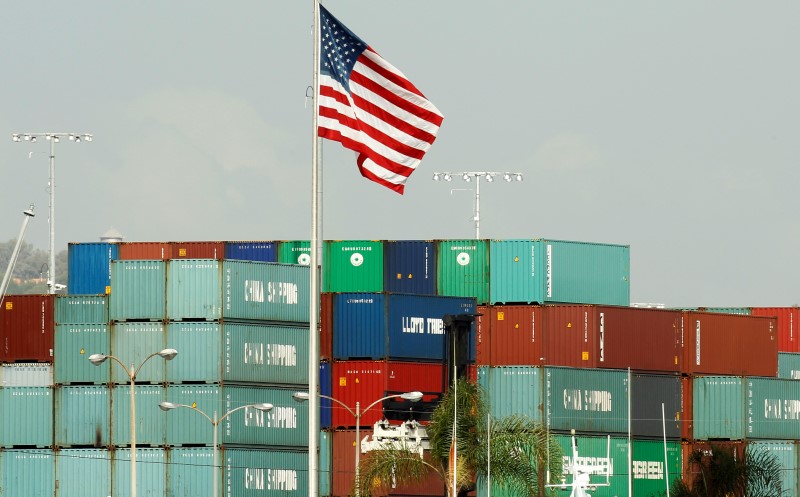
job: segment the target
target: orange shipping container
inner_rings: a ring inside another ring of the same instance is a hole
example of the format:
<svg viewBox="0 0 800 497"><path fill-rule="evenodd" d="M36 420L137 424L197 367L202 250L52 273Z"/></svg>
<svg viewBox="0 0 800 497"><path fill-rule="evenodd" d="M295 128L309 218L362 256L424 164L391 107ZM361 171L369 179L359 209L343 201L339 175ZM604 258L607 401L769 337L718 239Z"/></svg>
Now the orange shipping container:
<svg viewBox="0 0 800 497"><path fill-rule="evenodd" d="M172 247L171 254L171 259L215 259L219 260L224 259L225 250L223 241L192 241L190 242L171 242Z"/></svg>
<svg viewBox="0 0 800 497"><path fill-rule="evenodd" d="M119 260L167 260L171 259L171 254L172 248L170 243L166 242L123 242L119 244Z"/></svg>
<svg viewBox="0 0 800 497"><path fill-rule="evenodd" d="M800 339L797 327L800 326L800 307L795 306L793 307L755 307L751 308L751 315L756 316L777 317L778 337L778 348L779 352L800 352Z"/></svg>

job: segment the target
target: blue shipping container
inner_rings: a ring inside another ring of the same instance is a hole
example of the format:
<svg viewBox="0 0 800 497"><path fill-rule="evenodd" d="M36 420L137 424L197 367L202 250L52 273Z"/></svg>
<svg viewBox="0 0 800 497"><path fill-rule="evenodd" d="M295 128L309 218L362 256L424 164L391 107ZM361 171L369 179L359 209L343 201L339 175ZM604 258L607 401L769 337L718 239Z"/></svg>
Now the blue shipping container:
<svg viewBox="0 0 800 497"><path fill-rule="evenodd" d="M332 370L330 362L321 362L319 372L319 390L320 394L330 397L332 396ZM332 424L332 401L325 398L319 398L320 418L320 428L331 428Z"/></svg>
<svg viewBox="0 0 800 497"><path fill-rule="evenodd" d="M277 243L272 241L260 241L238 242L230 241L225 243L225 259L265 262L278 262Z"/></svg>
<svg viewBox="0 0 800 497"><path fill-rule="evenodd" d="M333 296L333 355L335 360L370 359L385 359L441 361L445 355L445 335L443 317L447 314L475 314L476 299L468 297L429 296L381 293L340 293Z"/></svg>
<svg viewBox="0 0 800 497"><path fill-rule="evenodd" d="M117 260L119 256L119 246L114 243L98 243L69 243L68 248L68 273L67 290L69 294L105 294L107 288L110 284L111 274L110 264L112 260Z"/></svg>
<svg viewBox="0 0 800 497"><path fill-rule="evenodd" d="M404 241L384 241L384 290L393 293L402 293L422 295L436 295L437 291L436 276L437 272L436 263L436 243L431 241L402 240Z"/></svg>

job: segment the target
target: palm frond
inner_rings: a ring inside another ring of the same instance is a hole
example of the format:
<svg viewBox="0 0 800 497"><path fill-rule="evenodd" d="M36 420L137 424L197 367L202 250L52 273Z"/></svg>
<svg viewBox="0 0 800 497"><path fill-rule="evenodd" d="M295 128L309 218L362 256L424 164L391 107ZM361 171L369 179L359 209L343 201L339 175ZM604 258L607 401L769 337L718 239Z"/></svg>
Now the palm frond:
<svg viewBox="0 0 800 497"><path fill-rule="evenodd" d="M418 453L402 448L398 448L387 445L381 450L373 450L361 459L360 470L360 495L367 497L373 495L386 495L388 490L395 486L400 486L418 481L427 477L433 472L437 474L444 480L442 470L421 458Z"/></svg>

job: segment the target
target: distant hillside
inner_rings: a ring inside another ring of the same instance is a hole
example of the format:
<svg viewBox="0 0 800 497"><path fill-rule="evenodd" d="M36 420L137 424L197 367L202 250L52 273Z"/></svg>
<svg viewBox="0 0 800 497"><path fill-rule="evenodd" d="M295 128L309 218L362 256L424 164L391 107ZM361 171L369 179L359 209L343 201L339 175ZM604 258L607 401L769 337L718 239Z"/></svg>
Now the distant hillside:
<svg viewBox="0 0 800 497"><path fill-rule="evenodd" d="M48 292L46 283L49 254L48 250L36 249L29 243L23 241L17 261L12 273L6 294L43 294ZM67 284L68 272L68 254L66 249L56 254L56 283ZM6 242L0 242L0 281L4 275L15 246L17 240L13 239Z"/></svg>

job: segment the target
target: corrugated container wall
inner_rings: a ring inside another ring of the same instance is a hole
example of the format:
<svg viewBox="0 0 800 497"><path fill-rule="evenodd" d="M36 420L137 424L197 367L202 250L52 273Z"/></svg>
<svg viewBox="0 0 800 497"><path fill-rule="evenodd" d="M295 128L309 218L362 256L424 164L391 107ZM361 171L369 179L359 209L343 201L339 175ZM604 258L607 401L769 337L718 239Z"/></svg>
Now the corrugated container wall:
<svg viewBox="0 0 800 497"><path fill-rule="evenodd" d="M331 363L327 361L321 361L319 371L319 388L320 394L328 397L332 397L332 370ZM332 421L332 401L328 398L320 397L319 402L320 415L319 420L321 428L330 428Z"/></svg>
<svg viewBox="0 0 800 497"><path fill-rule="evenodd" d="M136 403L136 436L137 444L141 446L164 446L166 438L166 425L167 421L165 413L157 407L162 402L166 400L165 386L161 385L136 385L135 389ZM130 385L119 385L111 388L111 443L116 446L129 446L131 442L131 408Z"/></svg>
<svg viewBox="0 0 800 497"><path fill-rule="evenodd" d="M403 240L399 241L384 241L384 288L385 292L424 295L436 295L437 291L436 278L437 270L436 243L432 241Z"/></svg>
<svg viewBox="0 0 800 497"><path fill-rule="evenodd" d="M158 260L120 260L112 262L111 292L109 298L109 318L113 321L140 320L163 320L166 316L166 262Z"/></svg>
<svg viewBox="0 0 800 497"><path fill-rule="evenodd" d="M223 467L223 476L220 480L228 497L302 497L308 495L308 451L287 451L271 449L262 449L256 450L225 447L221 452L221 460Z"/></svg>
<svg viewBox="0 0 800 497"><path fill-rule="evenodd" d="M54 386L54 444L58 447L85 446L108 446L110 442L110 390L106 385Z"/></svg>
<svg viewBox="0 0 800 497"><path fill-rule="evenodd" d="M119 258L119 246L115 243L96 243L68 243L68 275L67 290L69 294L104 294L110 283L111 274L110 262Z"/></svg>
<svg viewBox="0 0 800 497"><path fill-rule="evenodd" d="M52 449L21 449L19 450L6 450L0 451L0 487L3 497L54 497L55 481L55 457Z"/></svg>
<svg viewBox="0 0 800 497"><path fill-rule="evenodd" d="M595 369L581 369L554 367L546 367L544 371L548 403L546 416L548 424L552 430L567 431L574 429L579 432L590 433L628 433L628 380L626 371Z"/></svg>
<svg viewBox="0 0 800 497"><path fill-rule="evenodd" d="M210 447L166 447L166 477L168 489L165 496L199 496L208 495L213 490L214 466L214 449ZM222 482L222 470L218 469L218 483ZM209 427L205 425L205 430L211 431ZM225 495L221 490L219 495ZM158 495L152 497L162 497Z"/></svg>
<svg viewBox="0 0 800 497"><path fill-rule="evenodd" d="M752 441L748 442L745 451L754 455L759 452L775 455L781 470L782 480L781 490L785 496L798 496L798 448L797 441Z"/></svg>
<svg viewBox="0 0 800 497"><path fill-rule="evenodd" d="M437 244L437 289L439 295L449 296L472 297L476 298L478 304L486 304L489 299L489 244L487 240L439 240Z"/></svg>
<svg viewBox="0 0 800 497"><path fill-rule="evenodd" d="M778 368L777 361L778 346L777 325L777 318L768 317L683 311L682 331L684 335L684 373L689 374L761 376L776 377Z"/></svg>
<svg viewBox="0 0 800 497"><path fill-rule="evenodd" d="M222 281L223 287L222 292L224 296L222 315L224 319L271 321L309 323L310 278L308 266L302 266L286 264L236 261L223 261Z"/></svg>
<svg viewBox="0 0 800 497"><path fill-rule="evenodd" d="M166 496L167 481L166 476L166 451L162 448L136 447L136 468L137 496L142 495L156 497ZM116 497L131 497L131 450L127 448L117 448L112 451L112 495Z"/></svg>
<svg viewBox="0 0 800 497"><path fill-rule="evenodd" d="M418 360L441 361L445 356L446 346L443 317L448 314L475 314L475 300L467 298L381 293L341 293L333 295L332 325L333 354L334 360L365 359Z"/></svg>
<svg viewBox="0 0 800 497"><path fill-rule="evenodd" d="M118 242L119 250L119 260L168 260L172 258L172 244L169 242Z"/></svg>
<svg viewBox="0 0 800 497"><path fill-rule="evenodd" d="M54 335L54 293L44 295L6 295L0 304L0 341L3 345L0 351L0 362L49 362L53 361Z"/></svg>
<svg viewBox="0 0 800 497"><path fill-rule="evenodd" d="M52 387L8 387L0 388L0 420L0 444L4 447L24 446L33 447L50 447L53 443L53 394Z"/></svg>
<svg viewBox="0 0 800 497"><path fill-rule="evenodd" d="M52 364L46 363L33 362L31 363L8 363L0 364L0 386L5 387L12 387L19 386L26 387L33 386L37 387L46 386L53 386L53 368Z"/></svg>
<svg viewBox="0 0 800 497"><path fill-rule="evenodd" d="M785 379L800 379L800 353L779 352L778 357L778 377Z"/></svg>
<svg viewBox="0 0 800 497"><path fill-rule="evenodd" d="M800 382L791 379L763 378L748 377L745 381L746 388L747 438L783 440L795 440L800 439Z"/></svg>
<svg viewBox="0 0 800 497"><path fill-rule="evenodd" d="M321 430L318 441L319 453L319 461L318 465L319 471L319 476L318 483L320 496L331 496L332 470L332 431Z"/></svg>
<svg viewBox="0 0 800 497"><path fill-rule="evenodd" d="M280 241L278 244L278 263L293 264L308 266L310 263L310 254L311 250L310 245L310 241Z"/></svg>
<svg viewBox="0 0 800 497"><path fill-rule="evenodd" d="M491 413L494 418L502 418L517 414L544 422L542 392L545 390L541 367L525 366L501 366L495 367L479 366L477 372L477 380L488 396Z"/></svg>
<svg viewBox="0 0 800 497"><path fill-rule="evenodd" d="M223 259L225 251L224 241L182 241L180 242L171 242L172 247L171 254L171 259Z"/></svg>
<svg viewBox="0 0 800 497"><path fill-rule="evenodd" d="M62 324L105 324L109 322L108 309L108 299L106 295L57 295L55 299L55 322L57 325Z"/></svg>
<svg viewBox="0 0 800 497"><path fill-rule="evenodd" d="M225 244L225 251L224 258L232 260L243 260L265 262L279 262L278 257L277 242L269 241L227 241Z"/></svg>
<svg viewBox="0 0 800 497"><path fill-rule="evenodd" d="M78 448L76 449L64 449L55 451L55 476L58 490L57 497L105 497L113 495L111 485L111 469L112 451L107 449L96 449Z"/></svg>
<svg viewBox="0 0 800 497"><path fill-rule="evenodd" d="M54 383L59 384L82 383L108 383L110 379L110 365L106 364L94 367L87 358L94 353L111 354L111 347L109 326L105 324L63 324L56 326L54 351Z"/></svg>
<svg viewBox="0 0 800 497"><path fill-rule="evenodd" d="M209 259L170 260L167 267L167 284L166 288L167 310L167 319L172 320L216 320L221 318L223 301L222 292L222 281L220 261Z"/></svg>
<svg viewBox="0 0 800 497"><path fill-rule="evenodd" d="M693 380L693 415L694 425L692 438L699 440L717 439L740 440L745 438L745 395L742 377L732 376L695 376Z"/></svg>
<svg viewBox="0 0 800 497"><path fill-rule="evenodd" d="M798 336L798 326L800 326L800 307L793 306L791 307L755 307L751 308L751 315L758 316L776 317L778 329L778 350L781 352L800 352L800 336Z"/></svg>
<svg viewBox="0 0 800 497"><path fill-rule="evenodd" d="M382 241L358 240L349 240L345 241L324 241L323 246L324 251L323 278L323 292L382 292L384 288L384 254Z"/></svg>
<svg viewBox="0 0 800 497"><path fill-rule="evenodd" d="M110 332L111 354L118 358L126 364L134 364L138 369L136 381L140 383L149 383L163 382L166 376L166 369L165 360L158 356L146 359L152 354L168 347L164 322L120 322L112 324ZM93 367L110 369L111 383L130 383L130 378L127 372L117 364L112 364L112 361L106 361L101 364ZM193 360L188 358L184 358L179 355L177 360ZM97 353L107 353L102 350Z"/></svg>
<svg viewBox="0 0 800 497"><path fill-rule="evenodd" d="M681 479L682 459L681 441L670 441L665 443L661 441L639 440L634 439L632 445L632 466L633 496L646 496L665 495L668 487L672 488L675 481Z"/></svg>
<svg viewBox="0 0 800 497"><path fill-rule="evenodd" d="M631 374L631 431L633 437L645 439L681 439L683 435L689 435L688 428L683 426L687 421L687 414L684 410L684 397L681 377L676 375L636 374Z"/></svg>

